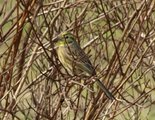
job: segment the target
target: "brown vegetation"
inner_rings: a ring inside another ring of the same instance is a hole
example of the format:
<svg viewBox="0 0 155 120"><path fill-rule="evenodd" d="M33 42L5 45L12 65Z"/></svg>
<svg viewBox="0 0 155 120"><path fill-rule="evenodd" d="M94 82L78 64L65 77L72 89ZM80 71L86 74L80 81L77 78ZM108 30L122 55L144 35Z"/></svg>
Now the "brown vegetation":
<svg viewBox="0 0 155 120"><path fill-rule="evenodd" d="M48 119L53 120L106 120L110 119L125 120L151 119L152 112L155 97L154 94L155 85L154 80L155 75L154 73L155 67L154 57L155 39L155 1L151 0L78 0L6 0L2 0L0 6L0 119L5 120L11 120L18 119L29 120L33 119L40 120L44 120ZM55 48L52 40L60 33L64 31L71 31L76 37L78 42L83 48L90 58L91 62L95 66L98 76L118 100L111 102L93 82L91 78L81 78L74 76L72 77L67 74L61 65L55 53ZM86 84L83 81L91 81Z"/></svg>

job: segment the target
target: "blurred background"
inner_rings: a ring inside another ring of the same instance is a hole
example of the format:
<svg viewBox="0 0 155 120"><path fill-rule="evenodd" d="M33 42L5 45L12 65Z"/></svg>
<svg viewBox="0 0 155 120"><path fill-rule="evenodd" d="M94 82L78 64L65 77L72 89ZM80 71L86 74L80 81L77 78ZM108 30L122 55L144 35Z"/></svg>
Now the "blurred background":
<svg viewBox="0 0 155 120"><path fill-rule="evenodd" d="M0 119L5 120L55 120L154 120L155 118L155 72L155 26L155 1L151 0L0 0ZM80 78L76 76L69 76L57 58L53 41L60 33L65 31L69 31L75 35L77 41L89 57L97 72L97 75L117 99L111 102L92 80L92 78ZM86 85L84 81L90 81Z"/></svg>

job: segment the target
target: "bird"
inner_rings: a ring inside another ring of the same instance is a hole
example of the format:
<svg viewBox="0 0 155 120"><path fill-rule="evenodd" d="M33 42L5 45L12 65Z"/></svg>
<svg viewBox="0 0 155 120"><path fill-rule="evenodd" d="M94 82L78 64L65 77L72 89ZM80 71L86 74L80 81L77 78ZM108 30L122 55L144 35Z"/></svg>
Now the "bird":
<svg viewBox="0 0 155 120"><path fill-rule="evenodd" d="M54 41L56 46L56 52L59 60L64 67L67 71L69 73L72 75L76 75L79 76L83 75L87 77L96 76L96 72L94 68L89 59L89 58L84 51L77 42L76 39L76 37L70 32L69 32L66 31L59 34ZM112 94L98 78L95 78L95 81L100 88L105 94L109 99L114 100L115 98Z"/></svg>

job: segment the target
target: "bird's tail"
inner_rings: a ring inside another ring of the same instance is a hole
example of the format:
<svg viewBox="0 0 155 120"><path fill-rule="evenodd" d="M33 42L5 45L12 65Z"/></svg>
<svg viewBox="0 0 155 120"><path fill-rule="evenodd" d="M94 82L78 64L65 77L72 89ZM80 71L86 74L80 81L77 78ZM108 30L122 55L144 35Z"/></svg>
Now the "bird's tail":
<svg viewBox="0 0 155 120"><path fill-rule="evenodd" d="M115 98L112 94L105 86L99 79L96 79L95 81L99 87L100 87L109 99L114 100Z"/></svg>

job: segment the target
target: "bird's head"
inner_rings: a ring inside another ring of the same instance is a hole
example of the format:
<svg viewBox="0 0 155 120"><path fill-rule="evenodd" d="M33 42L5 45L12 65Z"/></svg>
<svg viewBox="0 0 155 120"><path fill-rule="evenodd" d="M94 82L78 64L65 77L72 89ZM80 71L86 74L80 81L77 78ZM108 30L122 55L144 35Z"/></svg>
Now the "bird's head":
<svg viewBox="0 0 155 120"><path fill-rule="evenodd" d="M73 43L74 41L75 43L75 39L74 35L69 32L64 32L62 33L57 37L55 41L57 47L58 46L62 46Z"/></svg>

